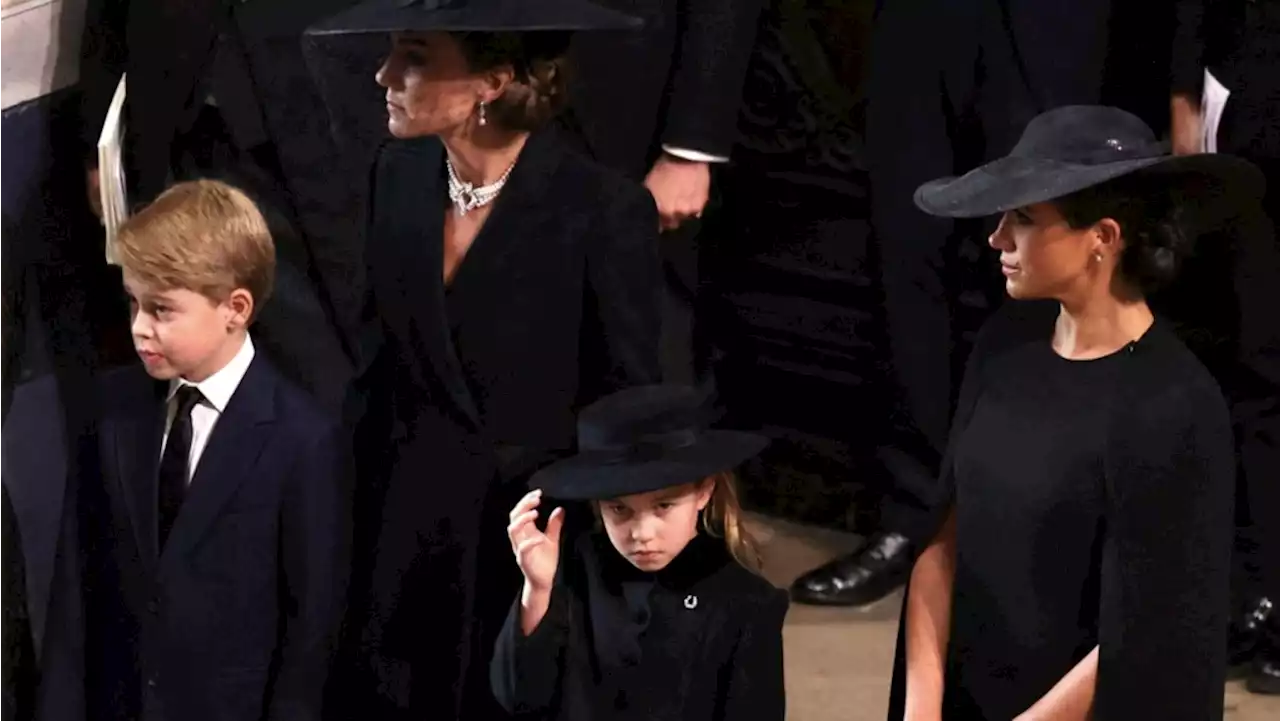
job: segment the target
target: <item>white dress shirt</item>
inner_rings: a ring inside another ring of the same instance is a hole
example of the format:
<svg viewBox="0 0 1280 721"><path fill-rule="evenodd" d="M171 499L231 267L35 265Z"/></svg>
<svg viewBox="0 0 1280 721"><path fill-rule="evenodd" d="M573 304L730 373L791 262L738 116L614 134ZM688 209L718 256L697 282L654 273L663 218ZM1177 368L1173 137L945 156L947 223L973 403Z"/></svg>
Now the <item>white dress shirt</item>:
<svg viewBox="0 0 1280 721"><path fill-rule="evenodd" d="M239 386L255 355L255 351L252 341L246 336L244 343L235 356L221 369L200 383L191 383L182 379L171 380L167 398L168 404L164 435L161 448L161 459L178 406L174 400L177 390L184 386L192 386L198 389L203 397L191 410L192 433L188 469L188 484L194 475L204 449L217 422Z"/></svg>

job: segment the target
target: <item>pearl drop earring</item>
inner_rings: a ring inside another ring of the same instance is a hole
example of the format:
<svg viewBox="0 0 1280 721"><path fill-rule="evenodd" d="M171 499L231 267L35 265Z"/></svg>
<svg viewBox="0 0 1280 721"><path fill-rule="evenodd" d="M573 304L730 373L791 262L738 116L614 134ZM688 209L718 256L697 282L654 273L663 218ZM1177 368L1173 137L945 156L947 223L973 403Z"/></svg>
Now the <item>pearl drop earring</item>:
<svg viewBox="0 0 1280 721"><path fill-rule="evenodd" d="M486 104L483 100L479 104L478 113L479 111L478 124L481 126L487 126L486 108Z"/></svg>

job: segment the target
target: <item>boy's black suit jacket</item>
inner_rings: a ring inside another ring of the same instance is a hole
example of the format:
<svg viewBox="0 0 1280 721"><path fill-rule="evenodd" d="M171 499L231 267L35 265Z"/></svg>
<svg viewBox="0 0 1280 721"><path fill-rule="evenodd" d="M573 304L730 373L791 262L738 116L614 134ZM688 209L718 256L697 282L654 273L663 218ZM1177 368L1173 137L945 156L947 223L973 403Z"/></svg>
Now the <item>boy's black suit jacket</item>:
<svg viewBox="0 0 1280 721"><path fill-rule="evenodd" d="M347 450L338 424L328 419L302 391L284 381L259 353L218 421L201 456L178 519L163 550L157 540L157 479L168 385L149 378L139 366L109 373L102 388L101 483L88 484L86 535L87 708L89 718L199 720L317 719L345 591L349 547Z"/></svg>

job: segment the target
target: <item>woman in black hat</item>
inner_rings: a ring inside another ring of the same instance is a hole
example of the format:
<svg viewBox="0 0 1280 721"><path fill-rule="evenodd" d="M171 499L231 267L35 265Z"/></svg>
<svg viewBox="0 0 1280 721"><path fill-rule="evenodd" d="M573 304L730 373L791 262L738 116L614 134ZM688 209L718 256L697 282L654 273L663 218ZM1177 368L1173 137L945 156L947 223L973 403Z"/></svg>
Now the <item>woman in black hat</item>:
<svg viewBox="0 0 1280 721"><path fill-rule="evenodd" d="M548 125L565 100L563 54L570 32L630 28L633 19L582 0L387 0L365 3L308 31L313 42L340 42L357 33L391 45L375 80L385 89L386 125L393 138L381 148L373 170L367 246L370 345L358 389L364 407L357 424L357 553L345 646L332 697L337 718L501 718L488 687L487 658L518 580L499 535L529 473L574 448L574 414L581 405L617 388L657 381L661 282L654 202L643 188L568 151Z"/></svg>
<svg viewBox="0 0 1280 721"><path fill-rule="evenodd" d="M1112 108L1072 106L1049 111L1032 121L1012 154L962 176L921 186L915 200L925 212L954 217L1003 216L989 243L998 251L1011 303L983 329L967 369L936 505L939 531L915 563L905 607L890 714L893 719L1061 719L1197 721L1222 717L1235 459L1226 404L1213 378L1146 303L1145 296L1172 279L1193 245L1183 217L1210 208L1222 193L1259 195L1260 177L1249 164L1224 156L1169 157L1140 119Z"/></svg>
<svg viewBox="0 0 1280 721"><path fill-rule="evenodd" d="M785 716L782 627L788 605L787 594L756 574L758 559L742 526L732 468L758 453L766 439L742 432L705 429L698 392L688 387L667 385L632 388L613 395L584 410L579 422L580 454L538 471L529 482L534 489L511 510L508 537L525 581L497 644L492 665L493 692L509 712L562 721L632 718L650 721L781 721ZM599 521L597 529L561 541L565 510L557 506L541 531L536 524L543 497L591 502Z"/></svg>

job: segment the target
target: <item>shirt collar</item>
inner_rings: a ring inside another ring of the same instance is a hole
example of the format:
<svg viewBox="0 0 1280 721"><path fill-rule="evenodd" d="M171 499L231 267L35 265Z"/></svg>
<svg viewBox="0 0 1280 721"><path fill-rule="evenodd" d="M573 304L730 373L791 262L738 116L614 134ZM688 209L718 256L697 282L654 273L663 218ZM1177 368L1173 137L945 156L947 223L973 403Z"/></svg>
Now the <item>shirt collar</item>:
<svg viewBox="0 0 1280 721"><path fill-rule="evenodd" d="M193 386L199 390L207 404L213 407L219 414L223 413L251 364L256 352L252 340L246 335L245 340L235 356L221 369L199 383L192 383L180 378L170 381L167 400L172 400L178 389L184 386Z"/></svg>

